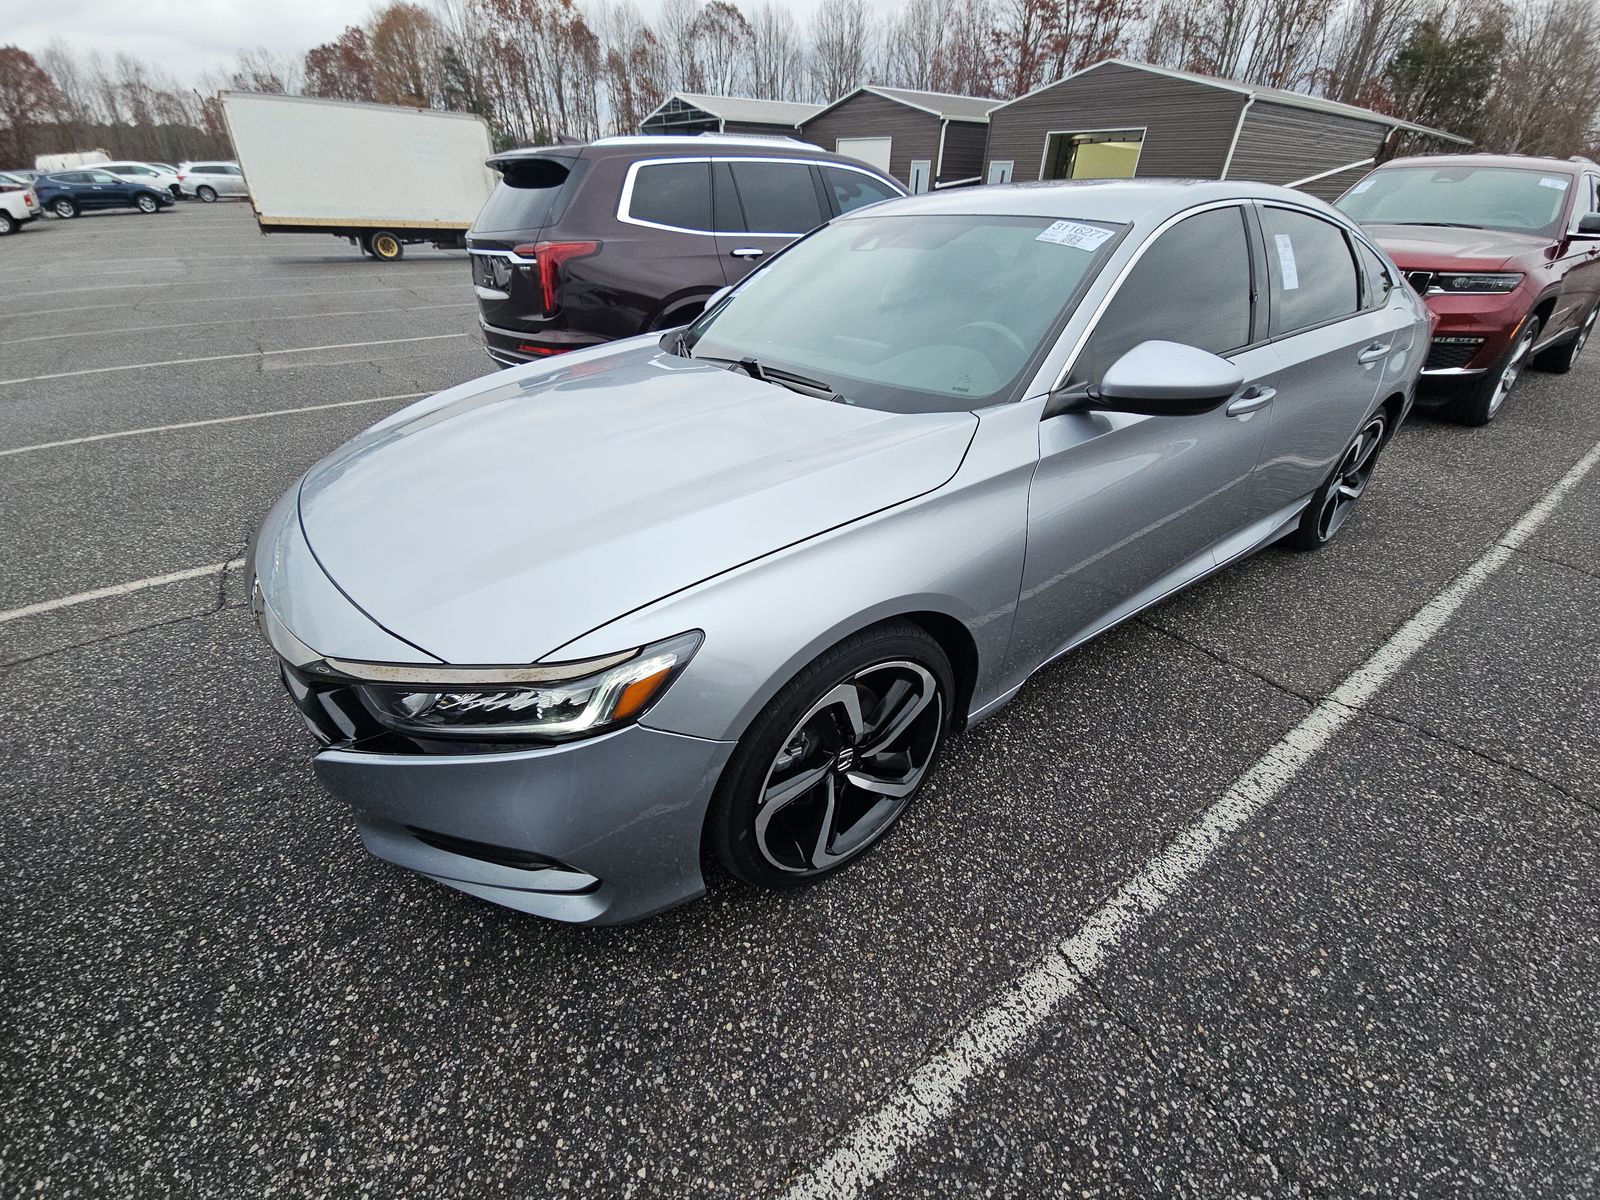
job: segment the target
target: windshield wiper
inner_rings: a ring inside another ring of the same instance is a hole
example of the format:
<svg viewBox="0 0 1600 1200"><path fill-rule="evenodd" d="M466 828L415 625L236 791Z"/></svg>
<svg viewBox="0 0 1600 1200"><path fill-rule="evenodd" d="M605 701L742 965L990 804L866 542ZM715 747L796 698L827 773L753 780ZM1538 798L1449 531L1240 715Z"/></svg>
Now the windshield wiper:
<svg viewBox="0 0 1600 1200"><path fill-rule="evenodd" d="M1410 221L1408 222L1387 222L1391 224L1410 226L1420 226L1477 229L1486 228L1468 223L1436 221ZM1376 224L1382 224L1386 222L1372 222Z"/></svg>
<svg viewBox="0 0 1600 1200"><path fill-rule="evenodd" d="M827 383L785 370L764 365L754 358L748 356L737 359L706 356L695 356L696 361L714 363L725 367L730 370L740 369L757 381L773 383L799 393L817 398L843 402L844 398Z"/></svg>

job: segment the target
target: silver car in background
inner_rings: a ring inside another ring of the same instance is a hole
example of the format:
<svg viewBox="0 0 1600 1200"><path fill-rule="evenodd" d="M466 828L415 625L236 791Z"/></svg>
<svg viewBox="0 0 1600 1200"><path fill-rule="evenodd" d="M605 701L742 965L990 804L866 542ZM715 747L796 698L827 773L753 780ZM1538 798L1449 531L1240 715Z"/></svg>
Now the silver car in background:
<svg viewBox="0 0 1600 1200"><path fill-rule="evenodd" d="M236 161L203 161L179 163L177 177L182 195L190 196L207 203L215 202L219 197L249 195L242 169Z"/></svg>
<svg viewBox="0 0 1600 1200"><path fill-rule="evenodd" d="M1186 585L1276 540L1314 549L1343 528L1409 406L1429 338L1426 314L1391 262L1336 210L1298 193L1250 183L1124 182L968 189L886 202L842 217L791 246L682 330L615 343L464 384L388 417L311 470L265 519L251 553L256 611L291 694L318 738L317 776L351 807L371 852L479 897L563 921L606 923L637 919L701 894L703 853L749 883L781 888L822 878L872 847L917 796L947 736L997 711L1042 665Z"/></svg>

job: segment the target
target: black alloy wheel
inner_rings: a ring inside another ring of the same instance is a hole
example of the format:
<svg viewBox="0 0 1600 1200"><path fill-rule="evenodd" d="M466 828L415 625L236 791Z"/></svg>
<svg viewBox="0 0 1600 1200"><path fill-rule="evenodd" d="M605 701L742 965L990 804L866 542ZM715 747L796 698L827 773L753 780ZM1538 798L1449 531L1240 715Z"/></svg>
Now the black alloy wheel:
<svg viewBox="0 0 1600 1200"><path fill-rule="evenodd" d="M1316 549L1331 540L1346 523L1369 483L1388 430L1388 414L1380 410L1368 419L1340 457L1331 475L1304 510L1298 528L1284 540L1292 547L1305 550Z"/></svg>

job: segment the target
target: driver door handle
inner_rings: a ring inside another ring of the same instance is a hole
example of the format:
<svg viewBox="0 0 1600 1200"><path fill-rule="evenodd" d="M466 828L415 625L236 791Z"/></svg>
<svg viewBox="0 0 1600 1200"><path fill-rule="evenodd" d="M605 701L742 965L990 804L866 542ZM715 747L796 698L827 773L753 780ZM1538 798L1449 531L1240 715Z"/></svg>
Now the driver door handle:
<svg viewBox="0 0 1600 1200"><path fill-rule="evenodd" d="M731 249L730 255L737 258L746 259L753 259L758 258L764 255L764 250L760 248L749 247Z"/></svg>
<svg viewBox="0 0 1600 1200"><path fill-rule="evenodd" d="M1358 354L1358 361L1363 364L1370 364L1384 359L1389 353L1391 348L1390 344L1376 342L1369 345Z"/></svg>
<svg viewBox="0 0 1600 1200"><path fill-rule="evenodd" d="M1269 387L1251 386L1228 404L1225 410L1225 415L1231 417L1244 415L1262 409L1272 402L1276 394L1276 389Z"/></svg>

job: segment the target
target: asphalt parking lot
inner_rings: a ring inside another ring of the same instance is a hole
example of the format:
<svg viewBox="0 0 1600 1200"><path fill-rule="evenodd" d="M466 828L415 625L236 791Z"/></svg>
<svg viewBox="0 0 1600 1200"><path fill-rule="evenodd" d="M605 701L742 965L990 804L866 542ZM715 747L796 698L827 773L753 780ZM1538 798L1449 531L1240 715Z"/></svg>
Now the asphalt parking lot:
<svg viewBox="0 0 1600 1200"><path fill-rule="evenodd" d="M716 880L707 899L636 926L588 931L544 923L451 892L365 855L345 812L313 784L306 736L256 635L237 561L259 516L315 459L410 398L486 373L464 255L413 248L401 264L375 265L332 237L259 237L243 204L194 205L165 214L52 219L0 243L0 850L7 866L0 920L0 1194L84 1195L1253 1196L1576 1196L1600 1190L1600 473L1574 471L1600 443L1600 359L1561 377L1531 373L1498 422L1476 431L1415 416L1389 448L1351 526L1321 554L1267 551L1110 633L1047 671L996 717L953 742L938 779L877 853L823 887L775 896ZM1375 660L1382 683L1350 701L1352 672ZM1392 649L1420 611L1430 635Z"/></svg>

